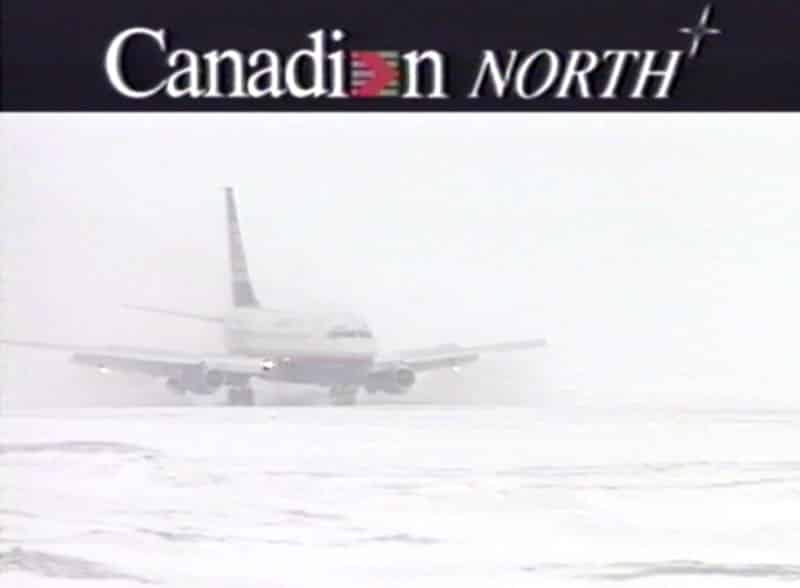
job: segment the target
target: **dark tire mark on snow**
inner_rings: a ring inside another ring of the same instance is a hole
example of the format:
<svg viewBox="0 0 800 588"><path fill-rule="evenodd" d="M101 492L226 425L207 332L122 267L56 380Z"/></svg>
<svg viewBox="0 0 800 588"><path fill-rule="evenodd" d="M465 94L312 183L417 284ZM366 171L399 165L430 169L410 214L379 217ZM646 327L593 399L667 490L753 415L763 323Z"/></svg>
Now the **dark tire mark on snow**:
<svg viewBox="0 0 800 588"><path fill-rule="evenodd" d="M304 519L317 520L340 521L346 518L342 515L331 513L326 513L312 512L300 509L292 509L284 511L285 514L298 518Z"/></svg>
<svg viewBox="0 0 800 588"><path fill-rule="evenodd" d="M104 564L80 558L60 555L37 551L16 548L0 554L0 573L15 571L22 571L55 578L84 579L96 579L101 580L118 579L134 581L149 584L155 583L150 579L125 573Z"/></svg>
<svg viewBox="0 0 800 588"><path fill-rule="evenodd" d="M606 581L627 581L655 577L678 576L722 576L736 578L760 578L787 581L800 581L800 566L794 565L758 563L741 564L710 563L697 560L667 560L654 562L617 562L604 565L591 565L548 563L521 567L522 571L533 573L553 572L572 573L576 577L593 580Z"/></svg>
<svg viewBox="0 0 800 588"><path fill-rule="evenodd" d="M6 444L0 445L0 455L15 453L33 453L54 452L88 454L104 453L127 454L142 454L155 455L157 452L149 448L130 444L96 441L64 441L66 442L43 443L28 443Z"/></svg>
<svg viewBox="0 0 800 588"><path fill-rule="evenodd" d="M609 566L613 570L591 574L586 577L595 579L624 581L659 576L723 576L743 578L770 578L782 580L800 580L800 566L794 565L770 564L729 564L711 563L690 560L684 561L673 561L642 563L616 563Z"/></svg>
<svg viewBox="0 0 800 588"><path fill-rule="evenodd" d="M441 543L440 540L432 537L422 536L405 533L395 533L397 534L379 535L363 539L361 542L374 543L398 543L422 545L431 545Z"/></svg>

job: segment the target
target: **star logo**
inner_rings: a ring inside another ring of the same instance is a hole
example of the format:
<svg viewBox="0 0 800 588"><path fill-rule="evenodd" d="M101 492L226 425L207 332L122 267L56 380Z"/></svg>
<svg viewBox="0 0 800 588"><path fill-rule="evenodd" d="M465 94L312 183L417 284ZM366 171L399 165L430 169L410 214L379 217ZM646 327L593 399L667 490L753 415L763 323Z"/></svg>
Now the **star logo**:
<svg viewBox="0 0 800 588"><path fill-rule="evenodd" d="M710 27L709 23L713 7L710 2L704 8L698 21L694 26L681 28L678 32L689 35L692 37L689 55L692 59L697 55L706 36L711 35L718 35L723 32L719 29Z"/></svg>

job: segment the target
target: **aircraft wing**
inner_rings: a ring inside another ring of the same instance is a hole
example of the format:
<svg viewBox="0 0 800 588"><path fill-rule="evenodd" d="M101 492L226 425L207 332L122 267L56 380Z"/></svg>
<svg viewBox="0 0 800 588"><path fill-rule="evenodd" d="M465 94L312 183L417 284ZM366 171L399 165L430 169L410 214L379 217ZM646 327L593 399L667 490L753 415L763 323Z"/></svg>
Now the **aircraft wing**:
<svg viewBox="0 0 800 588"><path fill-rule="evenodd" d="M157 377L177 377L187 369L203 368L237 376L264 376L264 372L269 370L264 365L264 361L250 357L221 354L184 353L155 349L116 347L87 347L26 340L0 340L0 345L7 345L70 352L72 361L79 364L115 371L139 373Z"/></svg>
<svg viewBox="0 0 800 588"><path fill-rule="evenodd" d="M417 372L456 367L477 361L482 354L489 353L524 350L546 346L546 339L531 339L476 346L464 346L453 344L443 345L435 347L418 349L411 349L394 352L380 359L373 368L373 374L393 369L400 365L407 367Z"/></svg>

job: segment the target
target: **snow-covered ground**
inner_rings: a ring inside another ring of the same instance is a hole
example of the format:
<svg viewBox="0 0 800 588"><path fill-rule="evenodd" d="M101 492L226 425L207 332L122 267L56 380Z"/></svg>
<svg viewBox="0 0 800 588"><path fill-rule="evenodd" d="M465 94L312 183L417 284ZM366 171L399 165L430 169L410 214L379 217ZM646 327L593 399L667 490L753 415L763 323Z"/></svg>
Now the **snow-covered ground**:
<svg viewBox="0 0 800 588"><path fill-rule="evenodd" d="M329 587L334 586L591 586L629 584L648 586L760 586L800 580L800 413L688 412L542 412L533 408L360 406L339 408L313 407L87 409L7 412L0 417L0 584L8 586L137 586L150 583L171 586Z"/></svg>

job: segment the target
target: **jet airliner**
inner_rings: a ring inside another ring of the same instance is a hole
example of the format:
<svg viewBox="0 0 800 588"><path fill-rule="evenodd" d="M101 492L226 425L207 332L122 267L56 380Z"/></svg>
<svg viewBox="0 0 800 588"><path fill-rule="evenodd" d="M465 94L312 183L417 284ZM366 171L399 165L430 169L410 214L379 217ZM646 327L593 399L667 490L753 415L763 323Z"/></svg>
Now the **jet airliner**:
<svg viewBox="0 0 800 588"><path fill-rule="evenodd" d="M249 272L232 188L225 188L225 198L232 307L223 315L209 315L134 305L133 309L219 324L223 332L225 353L185 353L142 348L104 347L84 347L26 340L0 340L4 344L71 352L72 361L106 372L111 371L143 373L163 380L168 388L180 394L211 395L221 392L230 405L254 405L253 383L257 380L315 385L328 389L331 403L337 405L355 405L360 390L391 395L405 394L410 390L421 372L458 367L475 361L484 353L520 350L546 345L543 338L474 346L446 345L379 355L374 336L366 321L356 315L336 313L309 313L278 310L262 306L256 296Z"/></svg>

